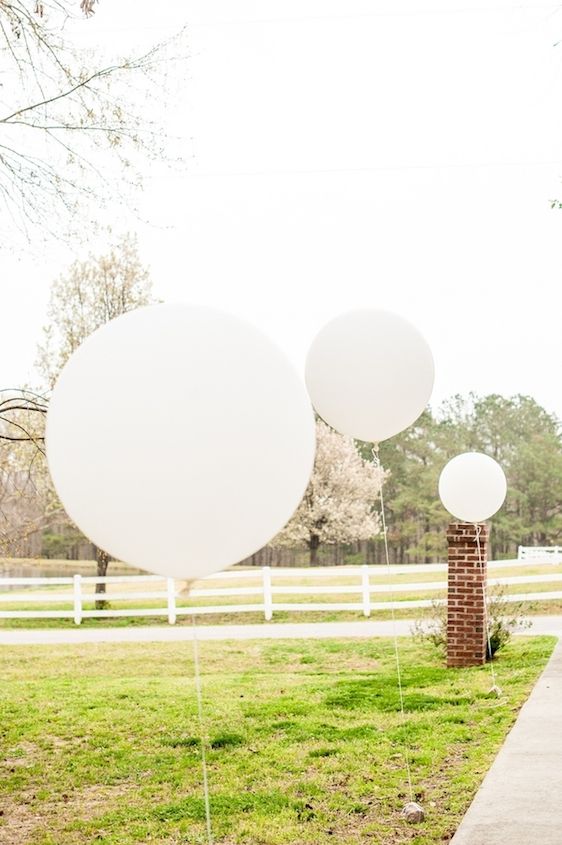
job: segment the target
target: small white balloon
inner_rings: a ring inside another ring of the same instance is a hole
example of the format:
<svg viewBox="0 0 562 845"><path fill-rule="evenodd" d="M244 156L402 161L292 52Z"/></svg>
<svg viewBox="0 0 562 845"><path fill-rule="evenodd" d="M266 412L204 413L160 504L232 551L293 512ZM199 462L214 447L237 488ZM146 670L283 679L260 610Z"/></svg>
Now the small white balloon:
<svg viewBox="0 0 562 845"><path fill-rule="evenodd" d="M477 523L486 521L502 507L507 493L507 483L504 471L497 461L487 455L476 452L468 452L456 456L448 462L442 471L439 481L439 494L444 507L456 518L465 522Z"/></svg>
<svg viewBox="0 0 562 845"><path fill-rule="evenodd" d="M434 364L431 351L424 337L409 321L394 313L376 309L359 309L340 315L324 326L313 341L306 362L306 383L315 409L324 420L339 432L364 441L379 442L394 436L415 422L429 402L434 382Z"/></svg>
<svg viewBox="0 0 562 845"><path fill-rule="evenodd" d="M242 320L213 309L183 305L159 305L133 311L101 327L72 355L56 384L49 407L46 440L48 461L55 487L68 514L91 540L116 558L164 576L189 579L209 575L249 556L270 541L292 516L305 491L313 465L315 446L314 415L303 383L281 351L257 329Z"/></svg>

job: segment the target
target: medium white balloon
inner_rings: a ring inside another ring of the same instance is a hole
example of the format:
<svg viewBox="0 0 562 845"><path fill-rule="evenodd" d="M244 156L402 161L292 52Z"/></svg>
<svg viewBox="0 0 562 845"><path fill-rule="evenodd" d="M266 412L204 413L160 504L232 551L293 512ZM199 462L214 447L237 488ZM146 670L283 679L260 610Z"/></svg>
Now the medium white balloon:
<svg viewBox="0 0 562 845"><path fill-rule="evenodd" d="M205 576L247 557L271 540L292 516L307 486L314 460L315 442L313 413L303 382L281 352L259 330L237 318L212 309L182 305L158 305L126 314L100 328L75 352L63 370L53 392L48 414L46 441L49 466L55 487L68 514L89 538L116 558L162 575L186 579Z"/></svg>
<svg viewBox="0 0 562 845"><path fill-rule="evenodd" d="M339 316L324 326L313 341L306 362L306 383L315 409L326 422L341 433L369 442L379 442L399 433L413 423L421 414L430 399L434 380L434 364L430 348L420 332L409 322L397 314L377 309L359 309Z"/></svg>
<svg viewBox="0 0 562 845"><path fill-rule="evenodd" d="M439 481L439 495L444 506L452 515L461 521L475 523L483 522L495 514L503 505L507 491L507 483L503 468L492 458L479 452L469 452L458 455L449 461L442 471Z"/></svg>

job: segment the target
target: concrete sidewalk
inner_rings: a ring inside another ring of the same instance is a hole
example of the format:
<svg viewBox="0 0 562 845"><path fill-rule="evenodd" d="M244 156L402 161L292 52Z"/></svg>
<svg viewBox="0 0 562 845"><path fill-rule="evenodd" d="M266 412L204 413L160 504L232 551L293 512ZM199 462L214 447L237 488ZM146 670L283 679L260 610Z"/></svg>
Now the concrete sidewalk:
<svg viewBox="0 0 562 845"><path fill-rule="evenodd" d="M520 714L455 835L451 841L451 845L558 845L562 844L562 816L560 810L560 798L562 794L562 644L559 641L549 662Z"/></svg>

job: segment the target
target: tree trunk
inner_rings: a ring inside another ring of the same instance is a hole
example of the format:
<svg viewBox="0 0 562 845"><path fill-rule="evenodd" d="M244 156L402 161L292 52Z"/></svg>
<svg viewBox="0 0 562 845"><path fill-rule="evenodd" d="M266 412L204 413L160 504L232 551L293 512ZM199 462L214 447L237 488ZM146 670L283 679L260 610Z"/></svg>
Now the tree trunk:
<svg viewBox="0 0 562 845"><path fill-rule="evenodd" d="M110 558L106 552L96 546L95 547L97 570L96 574L101 577L106 575ZM106 609L109 603L104 599L96 599L95 604L95 610L101 610ZM96 595L101 594L105 595L106 591L106 583L96 583L95 590Z"/></svg>
<svg viewBox="0 0 562 845"><path fill-rule="evenodd" d="M318 549L320 544L319 535L315 534L311 534L308 542L308 546L310 551L310 565L314 566L318 565Z"/></svg>

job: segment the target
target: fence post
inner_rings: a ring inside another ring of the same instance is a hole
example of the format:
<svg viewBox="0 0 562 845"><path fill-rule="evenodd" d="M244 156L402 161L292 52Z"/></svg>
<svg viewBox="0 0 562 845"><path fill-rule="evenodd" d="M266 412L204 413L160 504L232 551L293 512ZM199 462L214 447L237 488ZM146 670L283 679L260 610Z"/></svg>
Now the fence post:
<svg viewBox="0 0 562 845"><path fill-rule="evenodd" d="M269 566L265 566L262 568L263 582L264 616L266 621L271 621L273 613L272 588L271 579L271 570Z"/></svg>
<svg viewBox="0 0 562 845"><path fill-rule="evenodd" d="M176 607L175 584L175 580L172 578L167 578L167 595L168 617L168 622L171 626L176 623Z"/></svg>
<svg viewBox="0 0 562 845"><path fill-rule="evenodd" d="M362 583L362 593L363 613L365 617L369 617L371 611L370 592L369 565L362 565L361 579Z"/></svg>
<svg viewBox="0 0 562 845"><path fill-rule="evenodd" d="M82 597L81 584L82 576L79 574L74 574L73 579L74 612L74 622L76 625L80 625L82 620Z"/></svg>

